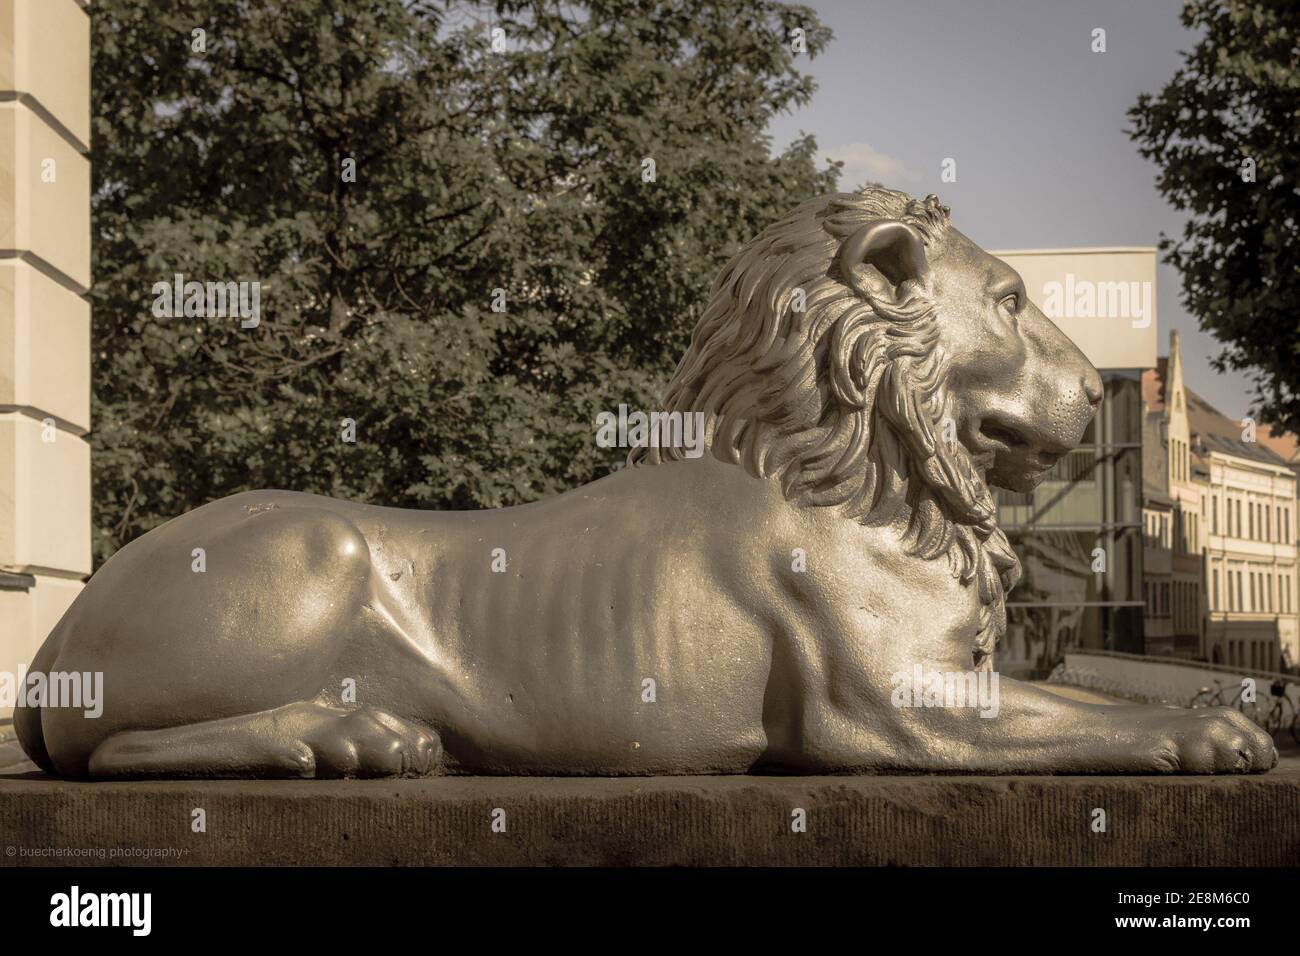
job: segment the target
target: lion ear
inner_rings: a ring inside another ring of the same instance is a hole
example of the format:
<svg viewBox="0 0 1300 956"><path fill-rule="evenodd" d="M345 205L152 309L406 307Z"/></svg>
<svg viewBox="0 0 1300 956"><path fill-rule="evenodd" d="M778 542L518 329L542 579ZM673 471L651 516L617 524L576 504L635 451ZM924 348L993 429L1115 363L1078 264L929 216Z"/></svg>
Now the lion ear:
<svg viewBox="0 0 1300 956"><path fill-rule="evenodd" d="M898 220L882 219L866 223L843 242L836 257L836 269L841 279L860 295L877 297L897 289L906 281L924 281L930 272L923 235L914 227ZM892 290L883 287L886 282Z"/></svg>

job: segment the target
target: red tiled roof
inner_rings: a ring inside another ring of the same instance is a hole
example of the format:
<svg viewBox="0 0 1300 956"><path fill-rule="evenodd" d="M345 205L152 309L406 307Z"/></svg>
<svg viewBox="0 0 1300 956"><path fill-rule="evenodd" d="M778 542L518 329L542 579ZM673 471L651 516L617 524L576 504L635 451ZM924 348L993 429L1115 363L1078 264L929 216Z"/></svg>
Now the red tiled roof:
<svg viewBox="0 0 1300 956"><path fill-rule="evenodd" d="M1268 447L1288 463L1294 465L1300 464L1300 442L1295 435L1284 432L1275 432L1269 425L1261 425L1258 429L1257 436L1260 442Z"/></svg>
<svg viewBox="0 0 1300 956"><path fill-rule="evenodd" d="M1276 465L1283 465L1287 462L1259 439L1261 432L1257 430L1256 441L1247 442L1242 439L1244 428L1241 422L1224 415L1190 389L1185 387L1189 427L1194 445L1198 444L1207 451L1218 451L1228 454Z"/></svg>

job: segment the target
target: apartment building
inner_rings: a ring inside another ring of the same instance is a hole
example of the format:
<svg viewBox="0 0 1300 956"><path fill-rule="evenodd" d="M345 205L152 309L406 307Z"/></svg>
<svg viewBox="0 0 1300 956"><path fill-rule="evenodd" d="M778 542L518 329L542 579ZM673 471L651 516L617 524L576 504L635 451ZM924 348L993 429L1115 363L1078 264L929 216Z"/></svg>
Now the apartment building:
<svg viewBox="0 0 1300 956"><path fill-rule="evenodd" d="M1196 439L1195 453L1206 476L1207 528L1205 561L1208 599L1204 657L1215 662L1270 671L1291 670L1300 662L1300 612L1297 607L1296 512L1296 475L1282 458L1250 434L1249 425L1225 417L1193 394L1191 417Z"/></svg>
<svg viewBox="0 0 1300 956"><path fill-rule="evenodd" d="M1252 423L1226 417L1184 384L1178 333L1170 334L1170 350L1143 379L1144 423L1144 579L1146 651L1264 671L1288 670L1300 663L1300 606L1297 602L1296 471L1264 441Z"/></svg>

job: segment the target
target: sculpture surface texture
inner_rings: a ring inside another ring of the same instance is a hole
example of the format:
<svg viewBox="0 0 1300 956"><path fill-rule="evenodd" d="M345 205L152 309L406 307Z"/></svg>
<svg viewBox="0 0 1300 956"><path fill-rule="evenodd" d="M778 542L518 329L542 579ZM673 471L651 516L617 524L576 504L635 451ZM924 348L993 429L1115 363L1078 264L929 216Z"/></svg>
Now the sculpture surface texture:
<svg viewBox="0 0 1300 956"><path fill-rule="evenodd" d="M637 447L623 470L547 501L486 512L411 512L285 491L253 491L218 500L170 521L124 547L95 574L31 663L33 673L103 673L103 714L93 719L71 706L20 707L15 722L25 750L42 768L72 776L317 776L452 773L620 775L781 771L1198 772L1266 770L1277 761L1271 739L1235 710L1084 704L1011 679L998 681L996 708L923 704L899 686L900 675L940 673L971 689L990 675L1020 564L999 527L990 485L1028 492L1081 438L1104 394L1097 370L1029 300L1019 275L956 230L940 202L874 187L809 200L755 238L724 267L661 410L702 416L708 448ZM207 556L201 574L191 564L196 547Z"/></svg>

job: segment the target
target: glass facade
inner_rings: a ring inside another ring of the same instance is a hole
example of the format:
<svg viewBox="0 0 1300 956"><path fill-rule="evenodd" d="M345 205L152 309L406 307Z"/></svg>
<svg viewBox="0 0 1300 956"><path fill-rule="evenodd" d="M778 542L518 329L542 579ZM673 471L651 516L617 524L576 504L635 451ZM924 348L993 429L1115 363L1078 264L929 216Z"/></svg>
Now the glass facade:
<svg viewBox="0 0 1300 956"><path fill-rule="evenodd" d="M1106 396L1079 447L1062 458L1034 492L1023 494L997 489L1000 523L1022 563L1022 580L1007 601L1008 632L998 650L997 669L1008 676L1045 676L1071 647L1143 653L1142 477L1140 372L1125 370L1102 371Z"/></svg>

